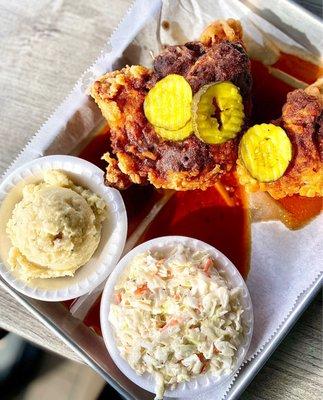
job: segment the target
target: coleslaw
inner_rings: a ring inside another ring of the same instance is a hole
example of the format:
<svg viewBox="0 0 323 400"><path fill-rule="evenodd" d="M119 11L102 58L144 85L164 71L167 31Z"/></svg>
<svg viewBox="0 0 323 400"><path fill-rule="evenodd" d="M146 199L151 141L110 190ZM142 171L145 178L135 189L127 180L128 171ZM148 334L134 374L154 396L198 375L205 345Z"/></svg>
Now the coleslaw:
<svg viewBox="0 0 323 400"><path fill-rule="evenodd" d="M216 261L205 251L197 251L181 244L172 247L147 251L136 256L125 269L114 289L114 298L110 307L109 320L113 327L117 347L121 355L138 374L150 373L154 376L156 384L156 399L162 399L166 388L172 389L180 382L188 381L201 374L207 373L218 375L231 372L235 365L237 350L242 342L244 329L241 318L243 311L240 301L241 288L232 288L216 267Z"/></svg>

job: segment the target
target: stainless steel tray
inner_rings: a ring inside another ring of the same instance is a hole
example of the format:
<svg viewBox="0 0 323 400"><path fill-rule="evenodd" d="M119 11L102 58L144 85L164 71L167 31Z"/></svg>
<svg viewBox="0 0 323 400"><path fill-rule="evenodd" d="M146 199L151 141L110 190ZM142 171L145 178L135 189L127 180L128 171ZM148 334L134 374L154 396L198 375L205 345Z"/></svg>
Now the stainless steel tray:
<svg viewBox="0 0 323 400"><path fill-rule="evenodd" d="M76 352L82 360L94 369L122 395L127 399L140 400L151 399L152 395L135 385L117 369L106 350L103 339L89 328L80 320L72 316L68 309L60 303L48 303L28 298L12 288L0 277L0 284L19 302ZM322 276L305 292L300 295L294 308L278 331L269 343L264 347L262 351L249 362L244 365L225 398L227 400L237 399L264 364L312 300L322 285ZM56 154L66 154L66 148L57 141L47 142L43 141L37 152L34 151L35 146L39 141L44 130L48 129L48 125L57 123L57 112L41 129L37 135L20 155L9 170L27 161L43 155ZM300 9L286 1L266 1L266 10L257 9L261 2L247 0L246 4L255 11L272 20L281 19L285 14L290 16L291 10L300 18L319 23L306 12ZM79 94L80 102L85 101L86 97L81 89L84 82L84 78L78 83L68 99ZM126 26L128 20L133 19L140 10L135 5L119 27ZM152 12L160 6L160 2L147 2L147 8L144 12ZM98 125L102 119L99 112L92 109L94 116L91 121ZM76 106L70 111L70 119L79 118ZM128 37L123 39L125 43L120 43L120 48L125 48L133 38ZM84 138L89 134L86 118L83 126L84 130L82 134ZM70 143L68 153L75 153L76 143ZM57 131L58 136L62 135L67 128L64 124ZM114 69L118 67L117 63L113 65Z"/></svg>
<svg viewBox="0 0 323 400"><path fill-rule="evenodd" d="M20 303L54 333L66 344L72 348L79 357L99 374L127 400L139 400L152 399L152 395L136 386L119 371L108 354L102 338L96 334L79 320L71 316L68 310L59 303L48 303L28 298L14 290L4 281L0 277L0 284ZM279 331L261 353L243 367L226 396L224 400L230 400L239 399L240 396L278 346L319 291L322 286L323 279L321 276L307 292L301 295L295 307Z"/></svg>

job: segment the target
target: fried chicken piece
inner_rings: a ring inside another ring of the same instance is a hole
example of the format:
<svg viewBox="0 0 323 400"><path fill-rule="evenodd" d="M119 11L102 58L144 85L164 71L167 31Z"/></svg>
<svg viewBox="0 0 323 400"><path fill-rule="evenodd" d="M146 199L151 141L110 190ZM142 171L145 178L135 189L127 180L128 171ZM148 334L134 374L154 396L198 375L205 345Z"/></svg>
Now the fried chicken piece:
<svg viewBox="0 0 323 400"><path fill-rule="evenodd" d="M304 90L299 89L289 93L287 97L287 101L283 107L281 120L272 122L283 128L291 141L293 149L293 157L290 164L283 176L276 181L268 183L262 183L251 177L249 173L239 159L238 164L237 171L240 183L246 186L247 190L252 191L268 191L273 198L277 199L296 194L308 197L323 196L323 133L322 96L319 91L318 87L313 85Z"/></svg>
<svg viewBox="0 0 323 400"><path fill-rule="evenodd" d="M218 145L210 145L202 142L194 134L182 141L177 142L164 140L156 133L152 125L147 121L143 109L144 98L157 81L169 74L181 74L190 84L194 94L207 83L229 80L239 86L247 115L250 104L250 93L251 85L250 62L242 43L242 29L239 21L229 20L212 23L202 34L200 42L192 42L178 46L169 46L155 58L152 70L141 66L127 66L121 70L105 74L94 83L91 93L110 125L112 153L104 156L108 163L106 175L107 184L122 189L133 183L141 184L152 183L155 187L179 190L205 189L212 185L225 173L234 167L237 159L237 138Z"/></svg>

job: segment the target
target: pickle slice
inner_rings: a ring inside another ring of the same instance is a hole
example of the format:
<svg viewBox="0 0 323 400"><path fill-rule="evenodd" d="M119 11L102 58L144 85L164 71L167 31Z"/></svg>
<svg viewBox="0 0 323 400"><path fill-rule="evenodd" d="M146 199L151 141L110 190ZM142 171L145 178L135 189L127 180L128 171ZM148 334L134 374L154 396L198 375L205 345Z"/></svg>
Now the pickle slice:
<svg viewBox="0 0 323 400"><path fill-rule="evenodd" d="M146 117L151 124L157 127L169 130L178 130L184 127L191 118L192 89L183 76L175 74L171 74L160 80L156 84L148 93L144 102L144 112Z"/></svg>
<svg viewBox="0 0 323 400"><path fill-rule="evenodd" d="M219 83L214 83L203 86L193 97L192 108L193 129L196 135L203 141L209 144L220 144L236 137L241 130L244 118L244 109L241 94L240 96L239 88L230 82L223 82Z"/></svg>
<svg viewBox="0 0 323 400"><path fill-rule="evenodd" d="M163 139L168 140L177 141L182 140L188 137L192 134L193 130L192 123L190 119L189 122L183 127L177 130L169 130L162 128L160 128L155 126L154 128L157 134L163 138Z"/></svg>
<svg viewBox="0 0 323 400"><path fill-rule="evenodd" d="M261 182L271 182L280 178L285 172L292 157L292 145L286 133L281 127L270 124L263 124L259 125L255 125L249 129L243 136L239 145L239 157L252 177Z"/></svg>

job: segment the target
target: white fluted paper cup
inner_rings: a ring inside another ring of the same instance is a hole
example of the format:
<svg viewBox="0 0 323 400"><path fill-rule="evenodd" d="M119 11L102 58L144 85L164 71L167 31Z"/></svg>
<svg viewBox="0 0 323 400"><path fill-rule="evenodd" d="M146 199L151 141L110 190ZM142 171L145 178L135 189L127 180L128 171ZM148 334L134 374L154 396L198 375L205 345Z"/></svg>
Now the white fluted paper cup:
<svg viewBox="0 0 323 400"><path fill-rule="evenodd" d="M127 216L123 199L117 190L104 185L104 175L103 171L90 162L72 156L54 155L36 159L20 167L11 173L0 185L0 259L0 274L13 288L30 297L47 301L61 301L75 298L90 292L105 280L115 267L123 251L127 232ZM107 203L108 216L102 224L102 229L100 243L90 260L76 271L74 277L65 277L42 279L34 279L29 282L21 280L18 273L10 269L7 262L11 242L6 232L6 226L15 205L22 197L22 188L27 184L41 181L45 170L59 170L65 173L74 183L89 189L101 197Z"/></svg>
<svg viewBox="0 0 323 400"><path fill-rule="evenodd" d="M241 288L241 303L244 310L242 317L244 329L244 337L241 346L237 350L235 366L230 373L215 376L210 374L202 374L188 382L180 383L173 390L167 389L164 395L166 397L181 397L194 398L205 391L216 387L234 376L245 359L251 341L253 330L253 310L250 295L246 285L240 273L229 259L217 249L206 243L196 239L180 236L166 236L150 240L136 247L124 256L119 262L111 275L106 282L101 301L100 318L101 329L107 349L111 357L119 369L132 381L144 389L155 394L155 382L154 377L148 373L139 376L121 356L116 344L115 337L116 332L108 319L110 308L110 304L114 301L113 296L115 286L124 270L128 266L135 256L148 250L171 248L179 244L181 244L195 250L202 250L206 251L213 257L217 264L217 268L220 274L225 278L228 283L230 288L237 287Z"/></svg>

